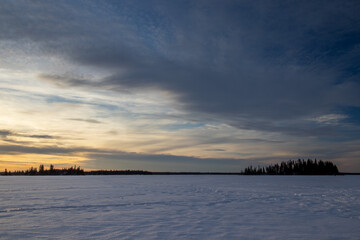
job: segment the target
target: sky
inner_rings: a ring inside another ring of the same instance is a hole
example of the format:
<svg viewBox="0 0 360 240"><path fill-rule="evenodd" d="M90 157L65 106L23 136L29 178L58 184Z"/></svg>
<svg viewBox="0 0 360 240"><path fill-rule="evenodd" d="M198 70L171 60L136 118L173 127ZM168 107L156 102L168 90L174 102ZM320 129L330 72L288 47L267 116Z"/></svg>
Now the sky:
<svg viewBox="0 0 360 240"><path fill-rule="evenodd" d="M360 1L256 1L207 0L137 1L40 1L5 0L0 2L0 169L18 170L43 164L47 167L52 164L59 168L74 165L87 169L136 169L156 171L213 171L232 172L239 171L250 165L261 166L292 159L320 159L334 162L343 172L360 172L360 14Z"/></svg>

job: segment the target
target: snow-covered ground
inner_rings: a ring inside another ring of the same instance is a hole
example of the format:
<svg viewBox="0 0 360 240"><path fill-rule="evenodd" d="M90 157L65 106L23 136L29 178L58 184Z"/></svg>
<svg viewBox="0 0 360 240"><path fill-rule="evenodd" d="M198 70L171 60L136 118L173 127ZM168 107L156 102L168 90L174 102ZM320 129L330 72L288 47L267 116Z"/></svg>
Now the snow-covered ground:
<svg viewBox="0 0 360 240"><path fill-rule="evenodd" d="M360 240L360 176L179 176L60 176L12 177L0 177L0 239L7 239L349 239Z"/></svg>

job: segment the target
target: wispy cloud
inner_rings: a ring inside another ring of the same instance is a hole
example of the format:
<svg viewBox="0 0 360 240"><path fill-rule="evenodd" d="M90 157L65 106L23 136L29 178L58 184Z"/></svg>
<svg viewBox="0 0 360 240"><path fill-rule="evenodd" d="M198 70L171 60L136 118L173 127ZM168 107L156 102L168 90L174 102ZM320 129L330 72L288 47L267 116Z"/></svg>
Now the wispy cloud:
<svg viewBox="0 0 360 240"><path fill-rule="evenodd" d="M328 114L326 115L320 116L314 119L314 121L321 123L328 124L338 124L343 120L347 118L347 116L342 114Z"/></svg>
<svg viewBox="0 0 360 240"><path fill-rule="evenodd" d="M84 119L74 118L70 118L67 120L76 121L91 123L98 124L102 123L103 122L93 119Z"/></svg>
<svg viewBox="0 0 360 240"><path fill-rule="evenodd" d="M0 130L0 137L3 138L7 138L13 136L29 138L49 139L51 139L60 138L54 136L42 134L28 134L20 133L9 130Z"/></svg>

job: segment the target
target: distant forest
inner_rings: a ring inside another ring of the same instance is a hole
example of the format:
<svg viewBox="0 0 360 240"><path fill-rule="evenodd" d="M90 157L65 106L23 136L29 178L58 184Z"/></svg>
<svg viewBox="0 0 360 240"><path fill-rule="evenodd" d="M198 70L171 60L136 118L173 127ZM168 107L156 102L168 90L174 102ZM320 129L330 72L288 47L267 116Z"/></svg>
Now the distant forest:
<svg viewBox="0 0 360 240"><path fill-rule="evenodd" d="M309 160L304 160L298 159L298 161L290 160L286 162L282 162L279 164L270 165L266 167L259 167L261 166L256 167L250 166L240 173L246 175L335 175L340 174L336 165L329 161L316 160L307 159Z"/></svg>
<svg viewBox="0 0 360 240"><path fill-rule="evenodd" d="M39 165L39 169L32 167L27 170L23 171L13 171L13 172L5 170L1 175L27 175L31 176L36 175L84 175L85 171L79 167L73 166L72 166L68 168L56 169L55 170L54 165L51 164L49 169L45 169L44 165Z"/></svg>
<svg viewBox="0 0 360 240"><path fill-rule="evenodd" d="M25 171L9 171L6 169L0 175L10 176L23 175L27 176L56 175L175 175L206 174L221 175L219 174L238 175L335 175L339 174L337 166L331 162L319 160L320 161L310 159L304 160L299 159L298 161L291 160L264 167L259 166L257 167L249 166L239 173L204 172L154 172L139 170L105 170L85 171L76 165L68 168L57 169L51 164L49 169L45 169L44 165L40 165L39 169L32 167Z"/></svg>
<svg viewBox="0 0 360 240"><path fill-rule="evenodd" d="M27 170L23 171L7 171L7 169L2 173L0 175L11 176L19 176L23 175L28 176L54 175L137 175L152 174L151 172L139 170L104 170L86 171L78 166L72 166L68 168L57 169L52 165L51 164L49 169L45 169L44 165L39 165L39 169L32 167Z"/></svg>

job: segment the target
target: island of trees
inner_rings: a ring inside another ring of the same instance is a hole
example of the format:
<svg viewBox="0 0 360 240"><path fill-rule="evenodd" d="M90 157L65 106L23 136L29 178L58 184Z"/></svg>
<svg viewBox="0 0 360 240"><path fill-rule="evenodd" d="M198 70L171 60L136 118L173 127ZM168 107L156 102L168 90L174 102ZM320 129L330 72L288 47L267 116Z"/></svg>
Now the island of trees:
<svg viewBox="0 0 360 240"><path fill-rule="evenodd" d="M282 162L279 164L270 165L266 167L259 167L261 166L256 167L250 166L240 173L246 175L335 175L339 174L337 166L330 161L314 160L311 159L305 160L298 159L298 161L290 160L286 162Z"/></svg>
<svg viewBox="0 0 360 240"><path fill-rule="evenodd" d="M21 175L37 176L46 175L172 175L209 174L218 175L222 174L233 175L335 175L339 174L337 166L331 162L319 160L320 161L310 159L304 160L299 159L298 161L292 160L285 162L278 163L264 167L258 166L257 167L249 166L239 173L203 172L154 172L139 170L105 170L85 171L78 166L72 166L68 168L56 169L54 165L50 165L49 169L45 169L44 165L40 165L39 169L32 167L25 171L7 171L7 169L3 172L0 175L12 176Z"/></svg>

